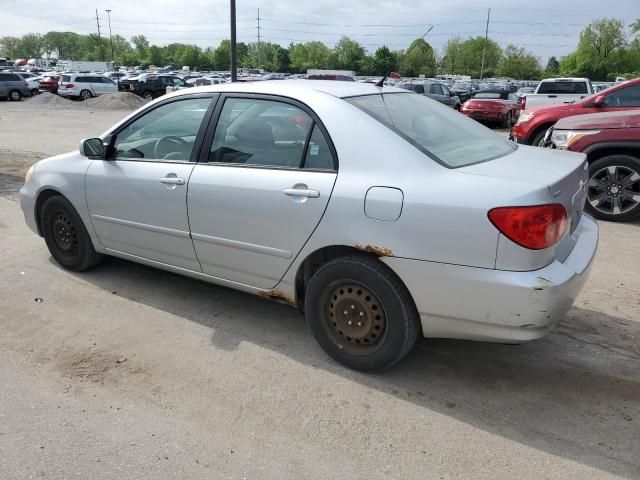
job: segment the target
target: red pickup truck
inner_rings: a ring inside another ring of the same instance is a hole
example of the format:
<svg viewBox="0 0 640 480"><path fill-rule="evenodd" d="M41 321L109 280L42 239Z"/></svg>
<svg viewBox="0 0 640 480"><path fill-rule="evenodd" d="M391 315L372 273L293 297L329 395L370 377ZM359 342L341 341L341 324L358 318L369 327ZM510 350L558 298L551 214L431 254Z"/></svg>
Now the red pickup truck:
<svg viewBox="0 0 640 480"><path fill-rule="evenodd" d="M589 167L589 177L585 209L598 218L613 221L628 221L640 218L640 110L603 113L569 117L559 120L548 132L544 140L544 147L563 149L586 154Z"/></svg>
<svg viewBox="0 0 640 480"><path fill-rule="evenodd" d="M532 109L521 114L517 122L511 130L511 138L518 143L537 146L542 146L546 131L559 120L564 117L601 112L617 111L635 109L640 109L640 77L614 86L577 102L569 104L554 105ZM523 99L523 111L525 110L526 100L526 95Z"/></svg>

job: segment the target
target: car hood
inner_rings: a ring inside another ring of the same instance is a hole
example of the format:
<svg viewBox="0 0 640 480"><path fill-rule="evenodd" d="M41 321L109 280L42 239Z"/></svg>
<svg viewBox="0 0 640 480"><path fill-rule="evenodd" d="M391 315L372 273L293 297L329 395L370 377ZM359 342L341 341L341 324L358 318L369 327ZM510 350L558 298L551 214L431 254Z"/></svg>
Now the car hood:
<svg viewBox="0 0 640 480"><path fill-rule="evenodd" d="M582 110L583 106L581 102L574 102L576 103L560 104L556 104L544 106L536 107L529 109L530 113L539 114L550 112L569 112L573 110L578 111ZM525 97L528 95L526 93Z"/></svg>
<svg viewBox="0 0 640 480"><path fill-rule="evenodd" d="M640 110L634 111L606 112L586 115L581 115L566 117L558 121L554 127L556 129L565 129L569 130L586 129L612 129L635 128L640 128Z"/></svg>

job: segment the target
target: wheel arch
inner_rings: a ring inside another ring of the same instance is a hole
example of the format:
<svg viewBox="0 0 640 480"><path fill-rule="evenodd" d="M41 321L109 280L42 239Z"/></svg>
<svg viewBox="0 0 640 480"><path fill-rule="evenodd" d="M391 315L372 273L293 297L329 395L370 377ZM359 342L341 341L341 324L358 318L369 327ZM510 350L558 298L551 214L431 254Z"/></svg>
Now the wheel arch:
<svg viewBox="0 0 640 480"><path fill-rule="evenodd" d="M415 302L404 282L397 274L394 269L381 259L385 257L394 255L387 249L371 245L357 244L355 246L345 245L332 245L321 247L310 253L306 257L298 266L295 277L295 304L303 312L306 291L306 287L314 273L321 267L327 263L337 258L352 256L359 256L373 258L383 264L394 274L407 290L415 309L416 307Z"/></svg>
<svg viewBox="0 0 640 480"><path fill-rule="evenodd" d="M50 188L46 188L39 192L35 203L34 212L38 233L41 237L43 235L41 223L42 221L41 216L42 212L42 208L46 202L46 201L55 196L60 196L64 198L69 201L64 195L57 190Z"/></svg>
<svg viewBox="0 0 640 480"><path fill-rule="evenodd" d="M548 122L544 122L534 129L530 135L528 139L528 145L532 145L534 138L542 132L544 132L554 125L555 125L556 121L546 121Z"/></svg>
<svg viewBox="0 0 640 480"><path fill-rule="evenodd" d="M606 142L604 143L595 144L588 147L583 151L587 156L588 163L592 163L599 159L612 155L618 154L623 155L628 155L636 158L640 161L640 142Z"/></svg>

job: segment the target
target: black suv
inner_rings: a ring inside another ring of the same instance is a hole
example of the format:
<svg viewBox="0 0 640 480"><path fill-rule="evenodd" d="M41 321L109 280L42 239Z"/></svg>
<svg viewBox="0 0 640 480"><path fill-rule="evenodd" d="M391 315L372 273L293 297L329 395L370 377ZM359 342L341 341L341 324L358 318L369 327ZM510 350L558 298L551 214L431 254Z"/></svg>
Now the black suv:
<svg viewBox="0 0 640 480"><path fill-rule="evenodd" d="M167 87L187 87L186 83L181 79L175 76L162 74L141 74L136 77L120 79L118 86L119 91L128 91L136 94L148 100L151 100L163 95L167 92Z"/></svg>
<svg viewBox="0 0 640 480"><path fill-rule="evenodd" d="M394 86L404 89L414 91L415 93L422 94L454 109L459 111L461 102L459 98L449 90L447 86L442 83L426 80L411 80L398 83Z"/></svg>

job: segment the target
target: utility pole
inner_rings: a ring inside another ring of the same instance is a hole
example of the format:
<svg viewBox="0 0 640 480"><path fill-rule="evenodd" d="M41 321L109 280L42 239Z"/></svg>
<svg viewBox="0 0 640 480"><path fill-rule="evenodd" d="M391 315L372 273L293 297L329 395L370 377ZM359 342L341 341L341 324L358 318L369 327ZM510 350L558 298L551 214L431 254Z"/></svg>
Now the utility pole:
<svg viewBox="0 0 640 480"><path fill-rule="evenodd" d="M113 43L111 26L110 21L110 14L111 10L110 9L106 9L106 10L108 17L109 37L111 49L111 59L113 63L114 61L114 48Z"/></svg>
<svg viewBox="0 0 640 480"><path fill-rule="evenodd" d="M258 43L257 56L258 68L260 68L261 60L260 55L261 57L261 45L260 24L260 10L258 7L257 12L258 12L257 21L257 29L258 35L257 33Z"/></svg>
<svg viewBox="0 0 640 480"><path fill-rule="evenodd" d="M101 39L100 23L99 22L98 12L97 7L95 11L96 13L96 22L98 34L98 39L100 55L100 60L104 62L104 56L102 44Z"/></svg>
<svg viewBox="0 0 640 480"><path fill-rule="evenodd" d="M488 10L486 25L485 34L485 39L483 47L482 59L481 63L480 80L484 79L483 78L484 68L486 49L488 40L488 33L490 18L490 7Z"/></svg>
<svg viewBox="0 0 640 480"><path fill-rule="evenodd" d="M230 65L231 81L236 83L237 79L237 57L236 34L236 5L235 0L230 0L230 45L231 43Z"/></svg>

